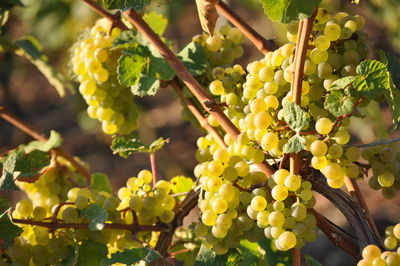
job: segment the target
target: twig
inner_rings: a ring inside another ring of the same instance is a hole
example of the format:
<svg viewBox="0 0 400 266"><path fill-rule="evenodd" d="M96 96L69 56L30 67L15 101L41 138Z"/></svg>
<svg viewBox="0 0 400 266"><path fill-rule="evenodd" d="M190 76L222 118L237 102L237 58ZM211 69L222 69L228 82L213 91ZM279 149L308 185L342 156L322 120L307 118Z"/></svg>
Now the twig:
<svg viewBox="0 0 400 266"><path fill-rule="evenodd" d="M375 234L378 239L380 239L380 235L378 230L374 221L367 205L359 187L356 180L350 178L346 176L345 177L345 184L348 191L352 198L357 200L361 206L365 214L365 216L371 228Z"/></svg>
<svg viewBox="0 0 400 266"><path fill-rule="evenodd" d="M256 31L244 20L239 16L226 4L221 0L217 2L216 7L219 12L224 16L237 28L256 46L256 48L264 54L267 54L268 52L276 50L276 46L273 40L267 40Z"/></svg>
<svg viewBox="0 0 400 266"><path fill-rule="evenodd" d="M49 140L37 131L6 111L4 107L0 105L0 117L2 118L30 136L40 141L45 142ZM79 172L86 178L88 185L91 181L91 175L89 171L79 162L62 147L58 147L58 148L51 149L54 153L68 160L75 168Z"/></svg>
<svg viewBox="0 0 400 266"><path fill-rule="evenodd" d="M46 227L52 230L62 229L63 228L84 229L88 229L88 223L68 223L50 222L46 222L29 220L12 218L12 220L14 223ZM132 224L106 223L104 225L104 229L118 229L134 231L162 231L166 229L166 226L162 225L136 225Z"/></svg>
<svg viewBox="0 0 400 266"><path fill-rule="evenodd" d="M153 179L153 186L154 188L157 182L157 174L156 163L155 152L151 152L149 156L150 158L151 167Z"/></svg>
<svg viewBox="0 0 400 266"><path fill-rule="evenodd" d="M293 265L301 265L301 253L299 248L294 248L292 251Z"/></svg>
<svg viewBox="0 0 400 266"><path fill-rule="evenodd" d="M187 107L195 117L199 123L201 127L205 129L208 133L210 133L219 144L219 145L224 148L228 148L224 141L222 136L221 136L217 130L208 123L208 119L205 117L203 115L197 108L192 100L187 98L184 94L182 90L182 88L178 81L179 80L175 77L170 83L173 88L178 95L181 100L185 103Z"/></svg>
<svg viewBox="0 0 400 266"><path fill-rule="evenodd" d="M100 7L97 3L91 0L83 0L83 2L84 2L88 5L98 14L103 17L107 19L111 22L113 26L117 27L123 30L127 30L128 28L122 21L119 16L119 14L113 14Z"/></svg>
<svg viewBox="0 0 400 266"><path fill-rule="evenodd" d="M312 213L313 213L317 220L317 225L322 232L337 246L344 250L350 255L355 258L360 257L359 248L357 244L355 239L345 232L339 227L327 219L314 209L311 209Z"/></svg>

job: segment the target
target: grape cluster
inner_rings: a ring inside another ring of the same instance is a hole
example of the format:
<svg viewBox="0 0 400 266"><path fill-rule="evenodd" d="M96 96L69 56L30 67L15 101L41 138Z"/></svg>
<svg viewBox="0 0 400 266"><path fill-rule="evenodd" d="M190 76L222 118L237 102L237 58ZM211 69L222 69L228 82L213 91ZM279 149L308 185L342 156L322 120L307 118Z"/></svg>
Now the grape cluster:
<svg viewBox="0 0 400 266"><path fill-rule="evenodd" d="M385 232L385 236L386 236L384 240L384 244L386 248L392 250L400 247L400 223L399 223L394 226L390 226L386 228Z"/></svg>
<svg viewBox="0 0 400 266"><path fill-rule="evenodd" d="M225 254L229 248L235 248L243 238L252 241L256 241L265 236L273 240L278 250L286 250L296 247L302 247L305 243L316 239L316 220L312 213L308 212L308 208L312 208L316 202L311 191L311 184L307 181L303 182L299 176L290 174L287 170L282 169L277 171L267 182L267 177L244 158L238 155L231 155L228 150L220 148L218 144L209 136L199 138L197 143L199 148L196 158L201 162L195 169L195 175L198 177L205 195L200 198L199 205L201 212L201 222L197 223L194 229L196 235L203 238L203 244L212 249L218 254Z"/></svg>
<svg viewBox="0 0 400 266"><path fill-rule="evenodd" d="M397 250L397 252L387 251L382 252L376 245L369 245L365 247L364 248L362 252L362 257L363 259L358 262L356 266L369 266L374 265L391 266L395 266L400 265L400 250Z"/></svg>
<svg viewBox="0 0 400 266"><path fill-rule="evenodd" d="M50 227L27 224L17 224L23 231L20 236L16 238L13 246L9 247L6 251L9 260L18 265L60 265L68 258L73 255L73 246L83 240L92 240L107 245L109 254L132 248L143 247L143 242L154 247L158 238L158 232L145 231L134 233L128 230L120 229L106 229L107 224L138 225L152 225L171 222L174 218L176 204L182 198L171 196L175 191L179 191L177 182L192 184L187 179L192 179L181 176L174 178L170 181L160 180L152 187L153 176L149 170L141 170L136 177L130 177L127 181L126 186L119 189L116 196L106 191L91 187L77 187L70 184L69 180L80 181L68 171L69 165L62 165L66 162L61 159L34 183L16 182L19 188L27 194L28 198L20 199L12 213L13 219L21 219L29 221L52 222L65 225L50 233ZM91 221L83 213L94 206L103 210L108 214L105 223L97 223L94 228L83 227L75 228L68 225L75 224L87 224Z"/></svg>
<svg viewBox="0 0 400 266"><path fill-rule="evenodd" d="M243 56L243 49L241 45L244 40L245 40L244 36L239 29L230 26L227 24L220 27L218 32L217 30L212 37L207 34L200 35L194 37L194 41L204 47L207 54L207 58L209 62L212 67L232 64L234 60L235 60Z"/></svg>
<svg viewBox="0 0 400 266"><path fill-rule="evenodd" d="M92 119L98 119L102 124L102 129L105 134L128 134L137 128L138 110L129 88L123 86L118 83L116 70L120 51L111 49L113 40L120 35L121 30L117 28L113 28L109 34L110 25L103 19L98 21L94 27L88 32L86 37L78 41L73 48L72 62L73 70L77 78L80 83L79 90L88 105L87 112Z"/></svg>
<svg viewBox="0 0 400 266"><path fill-rule="evenodd" d="M319 9L311 34L310 44L305 61L304 76L302 83L301 107L311 119L308 128L303 128L308 132L300 134L305 143L303 157L309 158L311 166L320 171L327 179L328 184L334 188L340 188L344 183L344 177L358 178L361 173L360 169L355 162L360 158L360 150L354 147L348 148L343 147L350 141L350 135L346 128L350 122L349 117L336 115L321 107L326 99L336 92L331 90L331 83L342 77L356 74L355 70L360 61L366 58L368 50L365 44L366 35L360 31L364 25L364 19L359 16L351 16L346 13L338 13L335 17L331 17L324 9ZM261 60L252 62L246 67L247 73L245 81L240 85L241 79L237 79L232 91L232 85L223 81L224 75L213 75L216 79L210 83L210 92L228 106L224 111L232 121L242 132L237 141L227 140L228 149L231 154L240 155L253 162L260 162L265 158L264 154L278 159L283 155L285 146L294 133L285 122L285 106L294 101L290 89L294 64L293 59L298 23L289 25L288 36L289 42L275 51L269 53ZM236 66L225 70L239 76L246 73Z"/></svg>
<svg viewBox="0 0 400 266"><path fill-rule="evenodd" d="M398 142L388 144L368 147L362 150L362 157L367 160L372 169L373 174L369 180L369 185L372 189L379 190L381 189L383 196L387 198L391 198L395 197L396 193L400 188L400 143Z"/></svg>

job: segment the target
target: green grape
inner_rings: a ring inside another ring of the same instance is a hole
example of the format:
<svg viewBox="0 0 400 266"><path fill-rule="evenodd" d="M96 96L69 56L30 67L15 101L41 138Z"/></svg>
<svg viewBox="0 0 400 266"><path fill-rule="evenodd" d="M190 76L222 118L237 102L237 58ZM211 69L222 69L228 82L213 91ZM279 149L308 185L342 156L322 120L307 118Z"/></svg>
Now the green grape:
<svg viewBox="0 0 400 266"><path fill-rule="evenodd" d="M169 210L165 210L161 215L162 216L159 216L160 221L163 223L168 223L172 222L172 219L173 221L175 215L173 211Z"/></svg>
<svg viewBox="0 0 400 266"><path fill-rule="evenodd" d="M333 22L328 22L325 27L324 32L325 37L329 40L331 41L335 41L339 39L341 35L341 29L339 25Z"/></svg>
<svg viewBox="0 0 400 266"><path fill-rule="evenodd" d="M314 42L315 43L315 47L320 50L323 51L327 50L330 46L330 40L326 37L323 35L321 35L317 37Z"/></svg>
<svg viewBox="0 0 400 266"><path fill-rule="evenodd" d="M76 222L78 218L78 214L76 210L76 208L68 206L69 207L67 207L63 209L61 214L62 220L66 223L74 223Z"/></svg>
<svg viewBox="0 0 400 266"><path fill-rule="evenodd" d="M328 163L328 162L325 156L319 156L321 157L313 156L311 162L312 167L318 170L320 170L326 167Z"/></svg>
<svg viewBox="0 0 400 266"><path fill-rule="evenodd" d="M224 199L220 198L216 198L212 203L212 208L215 213L220 214L218 213L223 213L227 210L228 206L227 202Z"/></svg>
<svg viewBox="0 0 400 266"><path fill-rule="evenodd" d="M16 210L22 217L26 217L30 215L32 215L31 214L33 210L33 206L31 201L27 199L22 199L24 200L20 200L16 205Z"/></svg>
<svg viewBox="0 0 400 266"><path fill-rule="evenodd" d="M241 162L236 163L234 167L234 168L236 171L238 175L239 176L243 177L247 175L248 175L250 168L249 170L249 166L246 162L242 161L239 161Z"/></svg>
<svg viewBox="0 0 400 266"><path fill-rule="evenodd" d="M320 134L325 135L329 134L331 132L333 125L332 121L328 118L321 118L316 122L315 127L316 131Z"/></svg>
<svg viewBox="0 0 400 266"><path fill-rule="evenodd" d="M195 227L194 228L194 232L196 236L201 237L205 237L207 235L208 231L208 227L206 226L202 223L196 223Z"/></svg>
<svg viewBox="0 0 400 266"><path fill-rule="evenodd" d="M333 159L337 159L341 157L343 153L343 149L341 145L334 143L336 144L332 144L328 149L328 154L329 158Z"/></svg>
<svg viewBox="0 0 400 266"><path fill-rule="evenodd" d="M395 178L393 174L389 172L385 172L381 174L377 177L377 179L379 183L382 187L390 187L394 184Z"/></svg>
<svg viewBox="0 0 400 266"><path fill-rule="evenodd" d="M279 236L276 242L277 244L278 249L285 251L290 249L296 246L297 239L296 238L295 234L289 231L285 231Z"/></svg>
<svg viewBox="0 0 400 266"><path fill-rule="evenodd" d="M311 153L315 156L319 157L323 156L327 153L328 149L326 143L320 140L316 140L311 144L310 149Z"/></svg>
<svg viewBox="0 0 400 266"><path fill-rule="evenodd" d="M254 210L258 211L262 211L266 208L267 204L267 203L266 199L262 196L255 196L251 201L251 205Z"/></svg>
<svg viewBox="0 0 400 266"><path fill-rule="evenodd" d="M323 51L316 48L314 48L310 53L310 59L311 59L313 63L317 64L317 65L328 60L328 55L327 51Z"/></svg>
<svg viewBox="0 0 400 266"><path fill-rule="evenodd" d="M38 221L42 220L46 218L47 212L45 208L41 206L36 206L33 210L32 214L32 218L35 220L39 220Z"/></svg>
<svg viewBox="0 0 400 266"><path fill-rule="evenodd" d="M301 186L301 178L297 175L295 175L291 174L287 176L284 182L284 184L288 189L290 191L297 191Z"/></svg>
<svg viewBox="0 0 400 266"><path fill-rule="evenodd" d="M281 201L286 199L288 195L288 190L285 186L281 185L277 185L272 188L271 195L275 200L279 200Z"/></svg>
<svg viewBox="0 0 400 266"><path fill-rule="evenodd" d="M395 225L393 229L393 234L399 241L400 239L400 223L399 223Z"/></svg>
<svg viewBox="0 0 400 266"><path fill-rule="evenodd" d="M387 249L392 249L396 248L397 244L397 241L395 237L393 236L389 236L384 239L384 244Z"/></svg>
<svg viewBox="0 0 400 266"><path fill-rule="evenodd" d="M268 221L271 226L276 227L280 227L284 224L285 218L285 217L282 213L277 211L272 211L268 217Z"/></svg>

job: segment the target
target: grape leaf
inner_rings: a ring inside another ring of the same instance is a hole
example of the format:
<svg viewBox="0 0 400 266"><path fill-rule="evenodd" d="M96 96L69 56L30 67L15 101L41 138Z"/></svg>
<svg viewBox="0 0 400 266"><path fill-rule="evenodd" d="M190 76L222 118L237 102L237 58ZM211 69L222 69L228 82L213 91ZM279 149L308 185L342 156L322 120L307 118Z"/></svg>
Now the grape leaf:
<svg viewBox="0 0 400 266"><path fill-rule="evenodd" d="M205 73L207 69L208 65L208 62L206 54L204 49L200 44L195 42L191 42L181 50L178 54L178 56L186 67L191 73L191 74L195 76L199 76Z"/></svg>
<svg viewBox="0 0 400 266"><path fill-rule="evenodd" d="M93 173L91 176L91 188L92 188L97 191L104 191L109 193L112 194L112 187L108 176L102 173Z"/></svg>
<svg viewBox="0 0 400 266"><path fill-rule="evenodd" d="M260 265L259 260L260 260L260 256L259 247L258 243L251 242L247 240L242 240L241 242L240 240L240 244L238 247L239 252L241 253L243 257L243 261L241 261L239 265L241 266Z"/></svg>
<svg viewBox="0 0 400 266"><path fill-rule="evenodd" d="M111 258L107 258L102 261L102 266L107 266L112 265L116 263L119 263L128 265L132 265L139 262L143 260L147 263L150 264L155 260L162 257L160 255L157 251L149 248L133 248L135 249L130 249L122 251L123 252L118 252L111 254Z"/></svg>
<svg viewBox="0 0 400 266"><path fill-rule="evenodd" d="M135 47L138 45L136 37L133 31L131 30L125 30L117 37L113 40L112 45L112 49L120 49L124 48Z"/></svg>
<svg viewBox="0 0 400 266"><path fill-rule="evenodd" d="M263 261L261 261L260 265L292 265L292 252L290 251L279 251L271 240L267 238L264 238L258 242L260 247L265 251L265 255Z"/></svg>
<svg viewBox="0 0 400 266"><path fill-rule="evenodd" d="M287 23L298 20L303 19L310 17L315 9L319 7L320 0L259 0L263 7L265 13L270 19L275 21L279 21L283 23Z"/></svg>
<svg viewBox="0 0 400 266"><path fill-rule="evenodd" d="M11 209L10 203L8 199L3 197L0 197L0 218L1 218L6 214L9 209Z"/></svg>
<svg viewBox="0 0 400 266"><path fill-rule="evenodd" d="M8 215L3 215L0 219L0 247L3 247L1 248L12 246L15 238L20 235L23 231L22 229L13 223L10 219Z"/></svg>
<svg viewBox="0 0 400 266"><path fill-rule="evenodd" d="M399 72L400 66L400 62L398 58L394 55L390 53L386 53L378 48L377 53L382 63L386 64L388 69L388 70L391 75L392 80L394 84L397 88L400 88L400 70Z"/></svg>
<svg viewBox="0 0 400 266"><path fill-rule="evenodd" d="M194 184L194 182L191 178L183 176L174 176L170 181L172 192L175 194L189 192L192 188ZM180 196L180 198L183 198L183 196Z"/></svg>
<svg viewBox="0 0 400 266"><path fill-rule="evenodd" d="M148 68L150 52L148 48L140 45L136 45L135 47L131 47L123 50L123 55L119 58L117 70L119 83L124 86L132 86L139 82L141 75L142 71L146 68Z"/></svg>
<svg viewBox="0 0 400 266"><path fill-rule="evenodd" d="M305 255L304 258L307 266L323 266L323 264L322 264L318 261L312 257L308 255Z"/></svg>
<svg viewBox="0 0 400 266"><path fill-rule="evenodd" d="M303 150L305 146L306 143L305 138L297 134L293 136L288 140L288 141L283 147L283 152L286 153L297 153Z"/></svg>
<svg viewBox="0 0 400 266"><path fill-rule="evenodd" d="M150 4L151 0L103 0L104 4L104 6L108 9L113 10L118 9L124 11L133 8L138 12L139 12L144 9L144 8Z"/></svg>
<svg viewBox="0 0 400 266"><path fill-rule="evenodd" d="M96 204L92 204L79 212L80 216L87 218L89 220L88 229L92 231L99 231L103 229L105 221L108 219L108 214L107 210L103 208Z"/></svg>
<svg viewBox="0 0 400 266"><path fill-rule="evenodd" d="M78 246L78 256L77 261L75 265L78 266L100 265L101 261L106 258L107 254L108 254L108 250L106 245L101 243L89 240L84 240L81 245Z"/></svg>
<svg viewBox="0 0 400 266"><path fill-rule="evenodd" d="M29 153L30 152L34 150L38 150L42 151L47 152L54 148L60 147L63 141L59 133L53 130L51 130L49 139L45 142L39 141L33 141L24 147L25 152Z"/></svg>
<svg viewBox="0 0 400 266"><path fill-rule="evenodd" d="M207 33L212 36L214 33L215 26L217 22L218 18L218 14L215 6L218 1L214 0L196 0L196 4L198 12L198 16L200 20L201 26L204 32L208 32Z"/></svg>
<svg viewBox="0 0 400 266"><path fill-rule="evenodd" d="M27 36L19 39L14 42L15 52L19 55L27 58L31 63L35 65L39 70L47 79L50 84L56 89L58 93L61 97L65 96L65 89L69 89L70 91L74 91L73 85L60 73L48 62L48 58L43 54L42 49L39 43L35 38L31 36Z"/></svg>
<svg viewBox="0 0 400 266"><path fill-rule="evenodd" d="M169 142L169 139L160 138L156 140L151 144L147 146L141 141L135 137L121 136L117 136L113 138L111 148L114 154L118 154L122 157L127 158L132 154L137 152L141 152L152 153L159 149L161 149L165 144Z"/></svg>
<svg viewBox="0 0 400 266"><path fill-rule="evenodd" d="M356 79L356 76L348 76L343 78L335 80L330 86L328 89L329 90L335 90L344 89L348 87L353 84Z"/></svg>
<svg viewBox="0 0 400 266"><path fill-rule="evenodd" d="M229 249L229 251L224 255L216 255L215 252L203 246L202 245L194 263L194 266L207 266L211 265L216 266L232 266L237 265L243 260L243 256L235 249Z"/></svg>
<svg viewBox="0 0 400 266"><path fill-rule="evenodd" d="M2 164L2 175L0 179L0 191L5 190L13 191L14 190L18 190L14 182L14 176L13 174L16 166L18 154L17 152L11 152L7 157Z"/></svg>
<svg viewBox="0 0 400 266"><path fill-rule="evenodd" d="M384 93L386 89L390 88L390 75L387 67L384 63L374 60L366 59L360 63L357 67L356 71L359 76L356 77L353 83L353 85L358 95L367 97L368 98L373 98L373 97Z"/></svg>
<svg viewBox="0 0 400 266"><path fill-rule="evenodd" d="M165 31L166 28L168 24L168 19L166 18L161 14L156 13L156 12L153 11L145 14L144 13L143 19L150 27L155 33L161 36Z"/></svg>
<svg viewBox="0 0 400 266"><path fill-rule="evenodd" d="M330 112L330 113L336 117L342 116L342 115L346 114L350 114L353 110L354 107L353 98L346 95L341 91L334 91L332 92L326 96L324 103L324 108Z"/></svg>
<svg viewBox="0 0 400 266"><path fill-rule="evenodd" d="M388 102L391 109L392 115L392 119L393 129L396 130L400 124L400 92L396 87L392 86L385 94L385 96Z"/></svg>
<svg viewBox="0 0 400 266"><path fill-rule="evenodd" d="M0 3L0 9L10 9L17 6L20 7L24 7L24 6L20 0L2 0Z"/></svg>
<svg viewBox="0 0 400 266"><path fill-rule="evenodd" d="M305 111L298 105L295 103L286 103L283 108L284 112L284 119L291 129L295 131L299 131L303 128L307 128L309 124L310 118L309 114Z"/></svg>

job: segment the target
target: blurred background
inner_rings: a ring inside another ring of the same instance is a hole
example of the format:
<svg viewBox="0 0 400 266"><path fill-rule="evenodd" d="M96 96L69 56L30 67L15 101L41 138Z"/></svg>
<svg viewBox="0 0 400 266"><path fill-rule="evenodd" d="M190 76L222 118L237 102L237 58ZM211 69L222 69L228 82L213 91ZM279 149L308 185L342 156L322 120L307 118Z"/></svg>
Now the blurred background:
<svg viewBox="0 0 400 266"><path fill-rule="evenodd" d="M91 172L102 172L109 175L115 188L122 186L130 176L135 176L142 168L150 169L149 157L144 154L137 154L125 159L113 155L109 147L110 138L102 133L98 122L88 118L84 101L79 94L68 93L64 98L60 98L54 89L34 66L25 59L9 54L0 54L0 105L5 106L7 110L46 135L53 128L63 136L66 149L89 164ZM15 8L5 30L13 39L30 34L39 39L50 61L60 71L68 76L69 49L76 39L77 33L90 26L98 17L80 0L21 0L26 8ZM170 142L161 150L157 152L157 168L161 177L167 179L177 175L193 176L193 168L196 164L194 153L196 149L196 139L204 133L181 118L181 108L178 100L170 89L163 89L154 97L146 97L139 99L142 113L140 120L140 135L147 144L159 137L170 138ZM340 11L363 15L367 22L365 31L369 34L369 44L373 51L379 48L397 55L400 51L400 0L361 0L359 5L351 4L351 0L322 0L322 6L332 13ZM194 35L201 33L195 2L191 0L156 0L149 9L162 13L169 19L170 23L165 36L174 42L176 52L186 45ZM368 107L368 123L354 120L352 143L366 143L396 135L400 132L390 132L391 117L387 106L374 103ZM285 27L279 24L270 22L263 13L257 0L230 0L229 3L233 9L258 31L267 38L275 39L278 44L286 43ZM400 221L400 200L398 196L391 200L384 200L380 192L371 190L365 182L360 183L369 207L377 220L379 229L383 231L386 226ZM353 265L352 259L331 244L322 234L317 241L304 247L304 251L319 260L325 265ZM0 154L32 139L0 119ZM347 227L345 219L335 208L322 198L318 197L317 209L339 225ZM244 65L263 56L247 41L244 46L246 55L239 62ZM224 19L220 17L219 24L226 23ZM370 57L374 58L375 54L371 52Z"/></svg>

